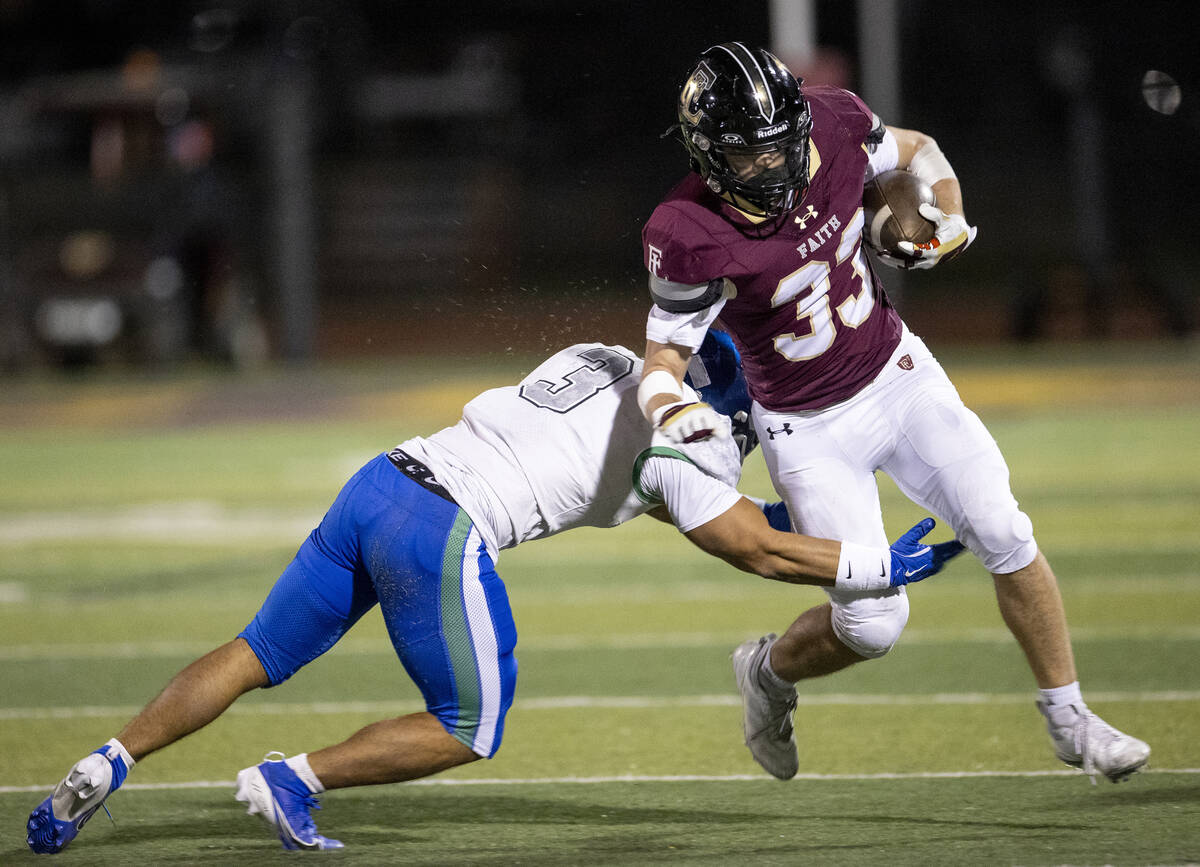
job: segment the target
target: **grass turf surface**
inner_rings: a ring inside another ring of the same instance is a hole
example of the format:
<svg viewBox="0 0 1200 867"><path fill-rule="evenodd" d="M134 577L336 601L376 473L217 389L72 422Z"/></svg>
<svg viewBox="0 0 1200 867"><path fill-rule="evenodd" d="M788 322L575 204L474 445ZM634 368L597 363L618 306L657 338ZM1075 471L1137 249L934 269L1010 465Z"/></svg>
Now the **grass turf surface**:
<svg viewBox="0 0 1200 867"><path fill-rule="evenodd" d="M731 858L762 863L1179 863L1200 861L1200 775L1149 772L1120 787L1057 774L1021 657L998 618L987 574L968 558L913 589L913 613L904 639L886 659L804 685L798 719L803 774L834 776L781 783L765 778L740 743L739 717L727 654L743 638L782 628L820 592L756 581L694 551L669 528L642 520L613 531L581 531L507 552L500 558L521 636L518 696L498 758L445 773L445 781L508 780L510 784L394 786L329 794L318 826L352 848L325 856L360 863L713 863ZM463 365L432 382L425 362L232 379L194 374L164 382L118 377L17 383L0 394L0 835L0 862L32 859L22 841L26 813L80 755L106 739L183 664L243 627L304 534L358 463L404 437L454 422L461 403L480 388L510 380L529 360L504 359L497 365ZM1016 491L1062 581L1086 695L1110 721L1152 742L1157 770L1200 768L1200 569L1199 403L1194 350L1109 347L944 363L1006 451ZM140 764L112 805L118 826L98 817L59 859L66 863L275 861L284 854L224 788L143 789L135 786L225 781L268 749L312 750L376 718L416 708L417 694L396 664L375 613L327 655L281 688L246 697L218 723ZM888 527L895 536L922 515L881 478ZM1052 776L855 779L855 775L1048 773ZM751 460L744 490L770 492L760 461ZM625 775L649 778L639 782L546 782ZM734 779L658 780L682 774Z"/></svg>
<svg viewBox="0 0 1200 867"><path fill-rule="evenodd" d="M1140 864L1194 861L1196 844L1179 838L1180 823L1195 819L1200 786L1194 776L1144 774L1135 786L1090 789L1075 778L981 778L946 780L832 781L689 781L658 783L487 785L464 787L405 786L343 792L317 816L353 847L337 853L286 854L221 791L120 791L109 800L120 824L113 828L102 815L77 843L55 859L64 864L116 865L143 861L197 864L292 863L297 856L357 864L637 864L693 863L905 865L936 864ZM5 845L0 852L6 863L34 862L35 857Z"/></svg>

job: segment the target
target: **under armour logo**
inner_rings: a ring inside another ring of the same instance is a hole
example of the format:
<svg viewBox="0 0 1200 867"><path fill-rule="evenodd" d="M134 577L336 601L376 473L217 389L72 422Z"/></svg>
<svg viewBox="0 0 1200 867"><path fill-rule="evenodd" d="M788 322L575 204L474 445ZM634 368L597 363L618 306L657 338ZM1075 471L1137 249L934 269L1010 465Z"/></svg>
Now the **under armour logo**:
<svg viewBox="0 0 1200 867"><path fill-rule="evenodd" d="M901 369L908 370L914 369L914 363L910 355L906 354L898 360L897 364Z"/></svg>
<svg viewBox="0 0 1200 867"><path fill-rule="evenodd" d="M783 422L781 430L775 430L768 427L769 440L773 440L776 438L776 434L785 434L789 436L793 433L789 422Z"/></svg>
<svg viewBox="0 0 1200 867"><path fill-rule="evenodd" d="M803 216L797 216L793 219L799 226L801 230L805 230L808 220L817 218L819 215L811 204L806 206L806 214Z"/></svg>

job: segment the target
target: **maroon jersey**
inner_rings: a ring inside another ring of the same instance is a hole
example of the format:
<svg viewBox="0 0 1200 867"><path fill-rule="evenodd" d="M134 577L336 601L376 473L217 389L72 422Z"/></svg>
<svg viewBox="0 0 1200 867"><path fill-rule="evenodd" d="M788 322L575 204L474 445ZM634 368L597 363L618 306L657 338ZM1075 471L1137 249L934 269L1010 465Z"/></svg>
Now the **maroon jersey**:
<svg viewBox="0 0 1200 867"><path fill-rule="evenodd" d="M847 399L875 378L899 342L903 324L889 302L862 249L862 189L868 159L864 144L873 124L872 113L855 94L833 87L817 86L804 88L813 118L811 183L797 208L780 219L786 221L778 231L758 230L745 216L711 192L695 172L675 187L653 212L643 231L645 261L653 277L679 284L709 284L727 277L738 290L723 308L719 319L737 342L752 397L772 411L814 410Z"/></svg>

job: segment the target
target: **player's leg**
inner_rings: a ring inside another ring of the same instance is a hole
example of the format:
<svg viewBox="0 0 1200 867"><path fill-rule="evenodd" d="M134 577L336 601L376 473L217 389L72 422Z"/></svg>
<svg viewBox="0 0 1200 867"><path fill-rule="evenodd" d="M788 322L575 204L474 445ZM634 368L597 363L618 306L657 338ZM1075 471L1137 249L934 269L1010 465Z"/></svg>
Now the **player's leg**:
<svg viewBox="0 0 1200 867"><path fill-rule="evenodd" d="M375 601L369 580L359 580L345 558L354 541L345 539L347 516L354 512L356 477L346 485L318 529L313 532L278 579L256 617L240 636L188 665L110 741L75 764L51 795L29 815L27 843L37 852L58 852L72 841L84 825L122 783L135 762L210 723L245 691L279 683L330 647Z"/></svg>
<svg viewBox="0 0 1200 867"><path fill-rule="evenodd" d="M479 533L466 514L451 502L439 500L429 502L421 518L429 523L429 531L393 540L389 562L408 564L408 568L379 570L373 575L388 631L399 658L425 698L428 711L368 726L346 742L311 755L314 770L329 787L403 781L425 776L459 764L494 755L500 746L506 714L513 700L517 668L515 656L516 631L506 591Z"/></svg>
<svg viewBox="0 0 1200 867"><path fill-rule="evenodd" d="M1125 736L1089 712L1081 696L1063 603L1053 571L1037 546L1029 518L1020 511L1009 487L1009 469L996 443L977 416L965 407L944 372L919 340L911 339L904 344L911 350L912 367L892 384L893 399L887 407L900 435L895 450L882 466L909 498L947 520L960 540L977 556L992 575L999 608L1005 622L1022 649L1039 688L1038 706L1044 711L1058 756L1071 764L1099 771L1118 781L1144 765L1150 750L1143 742Z"/></svg>
<svg viewBox="0 0 1200 867"><path fill-rule="evenodd" d="M856 400L839 408L806 417L769 413L755 406L755 425L766 435L761 447L776 490L786 501L796 531L810 535L884 547L888 545L873 471L888 437L869 402ZM830 603L814 607L800 616L776 642L768 659L773 672L789 682L825 675L861 661L882 656L894 643L907 618L907 601L902 587L884 592L866 594L829 591Z"/></svg>
<svg viewBox="0 0 1200 867"><path fill-rule="evenodd" d="M382 720L362 728L347 740L307 755L315 775L326 789L397 782L425 777L482 758L463 743L449 734L440 720L430 712L419 712L392 719Z"/></svg>
<svg viewBox="0 0 1200 867"><path fill-rule="evenodd" d="M512 701L516 675L515 646L516 634L506 593L477 530L457 505L430 492L393 468L374 481L395 505L364 525L361 533L367 567L391 638L400 659L426 699L428 711L370 724L341 743L281 761L267 761L238 773L239 797L275 824L285 845L299 842L279 820L277 804L290 797L301 806L326 789L403 781L425 776L495 753L502 738L504 717ZM323 848L328 841L318 837L310 848Z"/></svg>
<svg viewBox="0 0 1200 867"><path fill-rule="evenodd" d="M831 674L868 658L851 649L839 638L833 627L832 604L828 602L809 609L802 613L775 642L770 661L771 670L782 680L793 683L806 679Z"/></svg>
<svg viewBox="0 0 1200 867"><path fill-rule="evenodd" d="M1076 674L1065 613L1054 574L1038 550L1030 522L1010 492L1008 468L997 446L977 416L964 407L944 375L919 377L930 360L918 359L911 392L897 390L895 423L904 433L883 468L907 497L943 518L991 573L1001 614L1026 656L1039 688L1050 689L1074 683Z"/></svg>
<svg viewBox="0 0 1200 867"><path fill-rule="evenodd" d="M245 640L239 637L221 646L193 662L173 677L161 692L117 734L117 739L137 761L195 731L217 718L239 697L250 690L268 685L268 678L260 662Z"/></svg>
<svg viewBox="0 0 1200 867"><path fill-rule="evenodd" d="M993 573L993 582L1000 612L1006 624L1022 649L1039 688L1049 690L1078 681L1064 607L1056 578L1040 549L1028 565L1009 573Z"/></svg>
<svg viewBox="0 0 1200 867"><path fill-rule="evenodd" d="M516 635L507 594L478 533L466 515L454 505L430 496L421 518L424 532L396 537L388 542L387 568L375 571L374 579L388 631L401 662L424 695L428 711L370 724L347 740L307 755L313 773L325 789L405 781L426 776L496 753L502 735L504 718L513 698L516 670L514 650Z"/></svg>
<svg viewBox="0 0 1200 867"><path fill-rule="evenodd" d="M888 652L907 620L907 599L901 588L884 594L829 593L831 601L802 612L778 640L774 634L744 643L733 652L734 676L743 699L743 724L746 743L755 759L770 773L782 779L793 777L799 766L791 716L797 700L795 684L802 679L825 675ZM887 545L871 463L878 430L850 406L839 419L837 413L805 417L771 414L755 406L755 425L762 439L764 455L776 489L786 501L796 530L807 534L879 545Z"/></svg>

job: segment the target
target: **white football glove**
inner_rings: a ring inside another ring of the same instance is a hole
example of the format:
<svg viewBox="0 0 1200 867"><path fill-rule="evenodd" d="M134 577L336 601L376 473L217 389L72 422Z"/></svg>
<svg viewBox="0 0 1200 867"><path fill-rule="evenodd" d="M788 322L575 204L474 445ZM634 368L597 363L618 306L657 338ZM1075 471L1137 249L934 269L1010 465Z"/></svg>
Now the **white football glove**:
<svg viewBox="0 0 1200 867"><path fill-rule="evenodd" d="M932 204L922 203L919 207L919 214L935 224L935 233L929 242L917 244L905 241L899 242L897 246L904 253L915 258L911 261L906 263L901 267L924 269L931 268L941 260L949 260L968 247L977 234L977 228L969 225L964 216L957 214L949 214Z"/></svg>
<svg viewBox="0 0 1200 867"><path fill-rule="evenodd" d="M656 429L674 443L692 443L713 437L723 440L728 434L728 428L719 414L707 403L696 401L667 404L655 410L652 415L652 421Z"/></svg>

